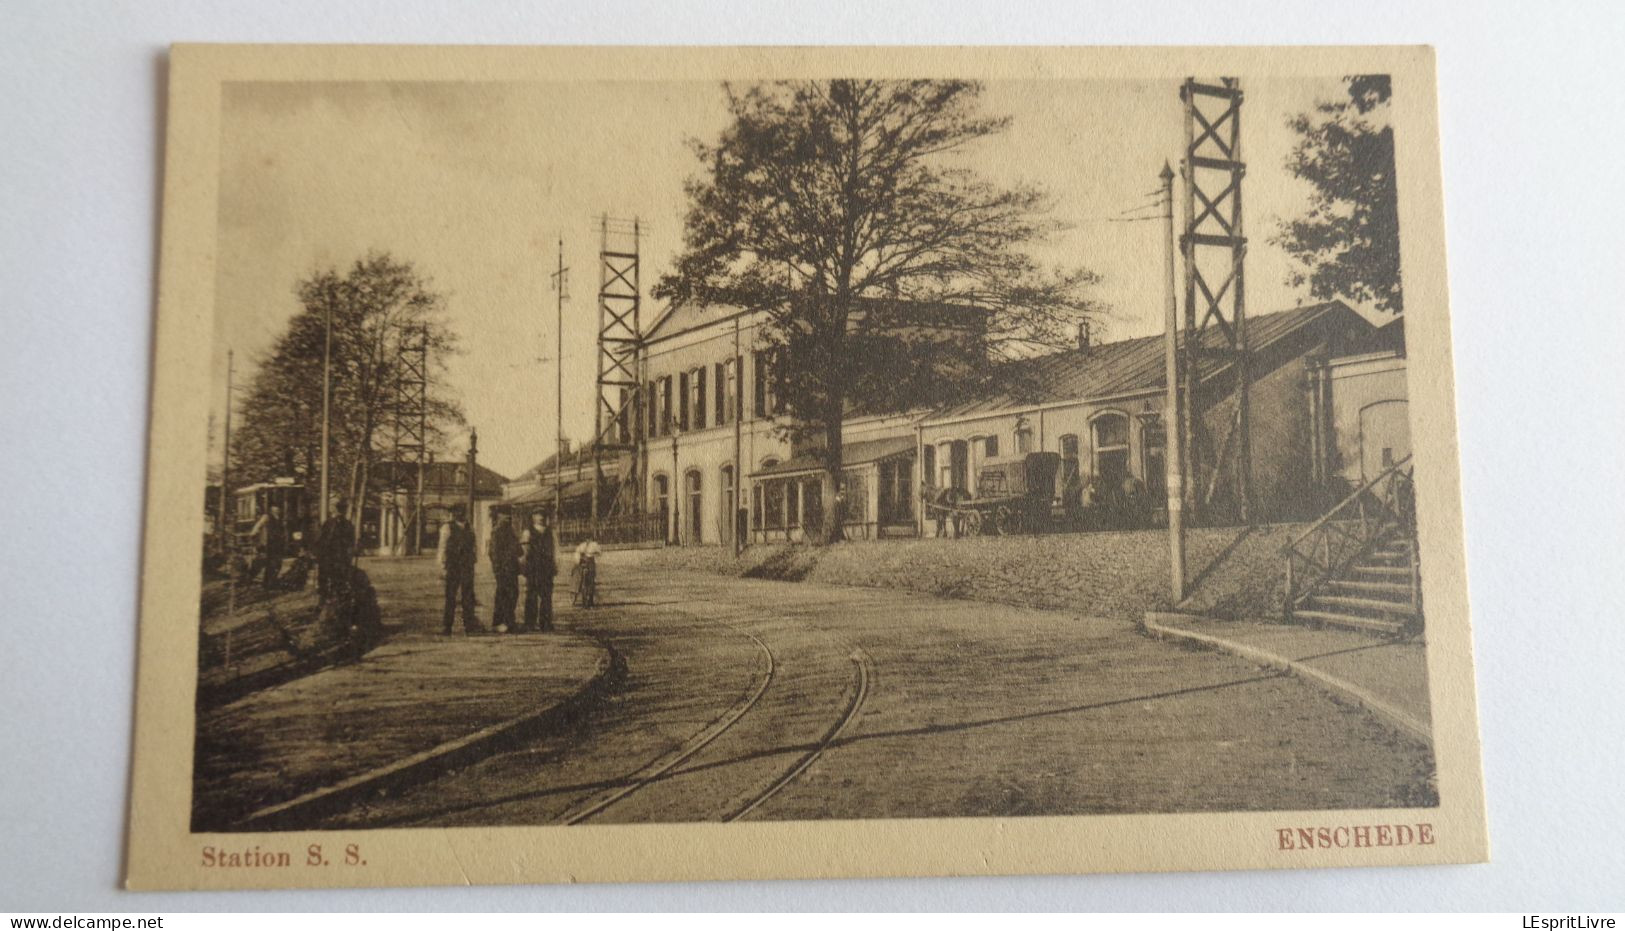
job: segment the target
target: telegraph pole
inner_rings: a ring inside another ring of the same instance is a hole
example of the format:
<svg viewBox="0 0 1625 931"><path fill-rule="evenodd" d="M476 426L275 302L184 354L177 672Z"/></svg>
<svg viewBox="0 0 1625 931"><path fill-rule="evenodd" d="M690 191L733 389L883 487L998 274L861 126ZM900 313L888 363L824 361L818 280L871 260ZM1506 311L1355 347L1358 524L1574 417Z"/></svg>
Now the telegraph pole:
<svg viewBox="0 0 1625 931"><path fill-rule="evenodd" d="M552 276L556 293L556 320L555 331L556 343L554 360L556 369L555 471L554 500L554 523L562 519L562 459L564 447L564 436L562 430L562 412L563 408L562 387L562 316L567 287L567 269L563 264L563 245L561 236L558 242L557 270Z"/></svg>
<svg viewBox="0 0 1625 931"><path fill-rule="evenodd" d="M475 476L477 461L477 430L471 426L467 457L468 463L467 474L467 501L470 526L473 527L475 508L475 493L476 489Z"/></svg>
<svg viewBox="0 0 1625 931"><path fill-rule="evenodd" d="M329 516L329 441L332 322L332 296L330 292L324 302L324 339L320 473L319 526L325 527Z"/></svg>
<svg viewBox="0 0 1625 931"><path fill-rule="evenodd" d="M742 448L742 413L743 379L739 317L734 317L734 346L735 352L731 365L734 374L733 383L732 413L734 420L734 457L733 498L728 516L731 535L734 541L734 554L737 559L744 547L743 535L740 531L738 516L743 501ZM726 390L720 384L717 390Z"/></svg>
<svg viewBox="0 0 1625 931"><path fill-rule="evenodd" d="M235 591L236 577L234 557L235 553L235 526L229 508L235 505L231 497L230 472L231 426L233 401L234 353L228 348L228 363L224 433L224 444L220 507L222 519L222 530L228 580L228 614L235 616Z"/></svg>
<svg viewBox="0 0 1625 931"><path fill-rule="evenodd" d="M1164 421L1165 447L1165 480L1171 563L1170 573L1172 598L1175 605L1184 600L1186 566L1183 506L1183 448L1181 432L1183 421L1180 408L1179 373L1177 335L1178 315L1175 285L1173 202L1173 171L1166 161L1161 173L1165 246L1164 281L1165 337L1165 373L1166 395Z"/></svg>

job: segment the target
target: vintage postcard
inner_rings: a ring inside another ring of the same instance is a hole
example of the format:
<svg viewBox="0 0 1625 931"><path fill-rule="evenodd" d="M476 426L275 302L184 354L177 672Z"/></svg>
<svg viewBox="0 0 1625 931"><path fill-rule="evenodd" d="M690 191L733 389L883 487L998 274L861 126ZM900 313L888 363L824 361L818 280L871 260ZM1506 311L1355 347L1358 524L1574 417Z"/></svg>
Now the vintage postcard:
<svg viewBox="0 0 1625 931"><path fill-rule="evenodd" d="M1433 53L1427 48L1131 49L190 47L172 50L127 883L134 888L279 887L1282 868L1475 862L1488 857L1463 559Z"/></svg>

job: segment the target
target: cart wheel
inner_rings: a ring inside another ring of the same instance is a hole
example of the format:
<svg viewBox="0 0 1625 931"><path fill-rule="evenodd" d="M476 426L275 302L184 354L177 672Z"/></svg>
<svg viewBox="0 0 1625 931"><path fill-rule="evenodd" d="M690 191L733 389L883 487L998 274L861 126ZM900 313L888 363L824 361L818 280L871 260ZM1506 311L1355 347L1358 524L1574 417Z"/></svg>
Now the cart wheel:
<svg viewBox="0 0 1625 931"><path fill-rule="evenodd" d="M982 516L980 512L972 510L966 513L965 524L967 535L973 536L982 534Z"/></svg>
<svg viewBox="0 0 1625 931"><path fill-rule="evenodd" d="M993 513L993 519L990 533L997 535L1017 532L1015 516L1008 507L1000 506Z"/></svg>

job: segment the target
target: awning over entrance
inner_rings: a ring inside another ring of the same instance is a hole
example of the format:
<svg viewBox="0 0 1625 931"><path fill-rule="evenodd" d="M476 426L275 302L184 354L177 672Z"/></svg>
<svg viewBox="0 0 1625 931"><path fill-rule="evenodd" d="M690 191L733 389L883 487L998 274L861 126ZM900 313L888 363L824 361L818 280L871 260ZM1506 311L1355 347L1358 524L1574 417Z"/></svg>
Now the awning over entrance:
<svg viewBox="0 0 1625 931"><path fill-rule="evenodd" d="M911 434L899 436L845 443L842 449L842 467L847 469L859 466L912 455L916 449L916 438ZM780 463L762 469L751 474L751 478L765 478L786 477L821 471L824 466L818 458L810 454L802 454Z"/></svg>

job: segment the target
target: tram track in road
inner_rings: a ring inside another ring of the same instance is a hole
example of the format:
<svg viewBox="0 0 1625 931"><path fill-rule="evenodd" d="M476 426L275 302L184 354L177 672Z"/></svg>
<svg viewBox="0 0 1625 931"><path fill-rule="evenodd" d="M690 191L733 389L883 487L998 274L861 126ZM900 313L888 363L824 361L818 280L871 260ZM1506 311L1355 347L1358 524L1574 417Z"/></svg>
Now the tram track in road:
<svg viewBox="0 0 1625 931"><path fill-rule="evenodd" d="M764 661L764 671L752 690L681 746L627 777L615 788L577 806L560 818L561 824L572 825L586 822L659 782L684 774L679 768L725 735L757 708L773 683L780 668L779 659L769 645L755 634L725 621L720 624L754 641ZM813 744L802 753L789 768L778 774L766 787L733 806L720 820L725 823L743 819L790 785L824 755L825 751L844 735L863 710L874 678L872 657L861 648L834 637L824 628L808 626L848 648L848 659L853 669L850 697L838 717Z"/></svg>
<svg viewBox="0 0 1625 931"><path fill-rule="evenodd" d="M852 698L841 716L822 737L816 745L801 756L795 764L768 787L737 809L723 818L724 823L742 819L789 785L819 759L830 746L841 737L847 728L858 716L867 700L872 676L872 660L865 650L854 647L849 657L855 666L855 681Z"/></svg>
<svg viewBox="0 0 1625 931"><path fill-rule="evenodd" d="M755 707L772 683L778 667L777 659L770 647L756 635L726 624L756 643L766 667L753 689L678 748L628 777L623 784L569 811L560 819L563 824L572 825L582 823L657 781L700 752L724 734Z"/></svg>
<svg viewBox="0 0 1625 931"><path fill-rule="evenodd" d="M625 697L582 720L575 736L559 734L503 752L420 793L428 811L409 800L378 799L362 819L371 826L421 826L437 823L503 823L503 811L527 822L561 825L694 820L722 823L761 818L764 806L808 775L830 751L850 736L876 693L875 662L865 649L794 611L736 618L733 604L655 597L636 591L615 604L637 612L677 608L695 635L707 628L724 636L707 642L735 644L721 653L733 671L715 679L698 668L688 669L689 688L660 671L653 680L630 679ZM693 643L664 620L651 627L622 628L642 644L627 653L636 670L640 650L661 650ZM536 772L536 767L550 768L559 775L528 788L479 793L470 779L501 786ZM684 705L706 713L688 717L688 729L677 730ZM644 754L616 756L615 746L624 743L627 751L642 743ZM703 683L725 679L730 687L720 694ZM665 630L662 641L649 641L649 630ZM664 729L663 746L649 744ZM599 632L615 638L614 627Z"/></svg>

